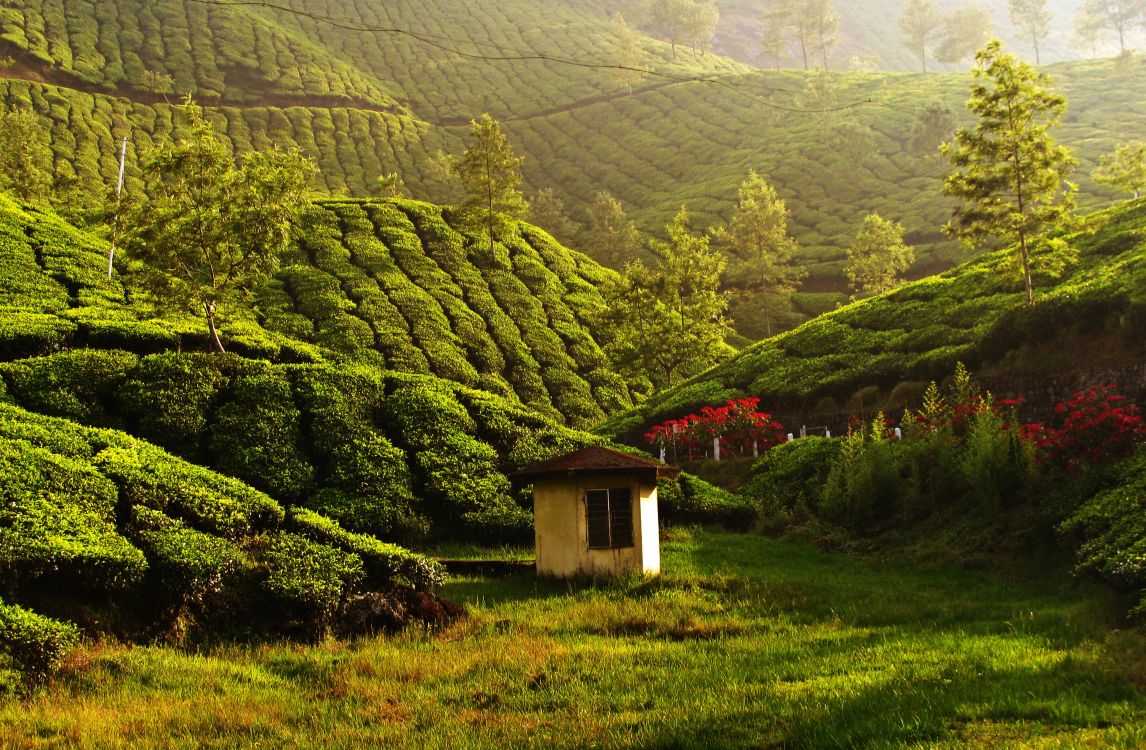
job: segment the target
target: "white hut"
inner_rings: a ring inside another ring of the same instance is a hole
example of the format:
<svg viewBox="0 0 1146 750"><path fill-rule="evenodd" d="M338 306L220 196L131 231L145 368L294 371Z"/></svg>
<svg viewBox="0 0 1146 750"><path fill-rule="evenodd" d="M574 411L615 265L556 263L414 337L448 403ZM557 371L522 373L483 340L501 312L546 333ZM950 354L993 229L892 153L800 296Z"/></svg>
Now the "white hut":
<svg viewBox="0 0 1146 750"><path fill-rule="evenodd" d="M514 474L515 481L533 484L535 519L536 566L538 574L563 577L578 575L617 575L632 571L655 574L660 571L659 533L657 498L657 478L678 476L681 470L653 460L598 446L590 446L566 455L523 468Z"/></svg>

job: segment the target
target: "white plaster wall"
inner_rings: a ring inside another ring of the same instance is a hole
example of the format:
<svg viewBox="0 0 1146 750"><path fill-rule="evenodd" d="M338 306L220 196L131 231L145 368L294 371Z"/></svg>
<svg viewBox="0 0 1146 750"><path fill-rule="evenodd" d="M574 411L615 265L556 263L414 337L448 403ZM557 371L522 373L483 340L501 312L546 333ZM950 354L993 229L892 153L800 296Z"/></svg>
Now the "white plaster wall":
<svg viewBox="0 0 1146 750"><path fill-rule="evenodd" d="M658 574L660 567L658 515L655 484L642 486L639 478L584 475L573 479L547 479L534 482L536 565L538 574L565 577L576 575L609 576L634 571ZM587 520L584 498L587 490L616 488L628 486L637 505L633 510L633 546L607 549L589 549L587 542Z"/></svg>

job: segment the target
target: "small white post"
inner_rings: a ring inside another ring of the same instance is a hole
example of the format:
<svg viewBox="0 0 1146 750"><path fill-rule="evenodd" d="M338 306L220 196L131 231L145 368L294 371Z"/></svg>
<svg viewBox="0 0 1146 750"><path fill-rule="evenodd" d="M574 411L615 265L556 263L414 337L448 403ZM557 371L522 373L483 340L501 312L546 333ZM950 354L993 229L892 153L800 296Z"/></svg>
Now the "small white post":
<svg viewBox="0 0 1146 750"><path fill-rule="evenodd" d="M114 220L108 264L108 278L110 279L113 274L116 235L118 227L118 204L123 188L125 171L126 151L128 140L126 135L122 141L121 151L119 161L119 168L116 192L117 206Z"/></svg>
<svg viewBox="0 0 1146 750"><path fill-rule="evenodd" d="M902 440L902 433L901 428L897 427L894 430L895 438L898 440Z"/></svg>
<svg viewBox="0 0 1146 750"><path fill-rule="evenodd" d="M794 434L792 433L788 433L787 436L787 442L792 442L794 439Z"/></svg>
<svg viewBox="0 0 1146 750"><path fill-rule="evenodd" d="M831 433L830 429L825 429L825 437L827 438L831 438Z"/></svg>
<svg viewBox="0 0 1146 750"><path fill-rule="evenodd" d="M714 458L718 463L721 459L721 441L719 437L713 439L713 452Z"/></svg>
<svg viewBox="0 0 1146 750"><path fill-rule="evenodd" d="M664 463L666 459L666 450L664 446L660 446L660 460L663 464Z"/></svg>
<svg viewBox="0 0 1146 750"><path fill-rule="evenodd" d="M758 458L759 456L758 442L754 440L752 445L753 451L753 458Z"/></svg>
<svg viewBox="0 0 1146 750"><path fill-rule="evenodd" d="M799 433L801 438L806 437L807 433L807 429L805 425L802 425Z"/></svg>

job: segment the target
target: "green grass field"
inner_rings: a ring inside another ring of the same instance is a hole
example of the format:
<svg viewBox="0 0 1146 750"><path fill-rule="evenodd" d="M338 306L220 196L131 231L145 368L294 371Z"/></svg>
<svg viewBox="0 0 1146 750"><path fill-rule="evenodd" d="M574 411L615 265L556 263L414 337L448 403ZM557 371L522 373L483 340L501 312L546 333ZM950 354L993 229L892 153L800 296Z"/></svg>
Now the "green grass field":
<svg viewBox="0 0 1146 750"><path fill-rule="evenodd" d="M809 544L678 528L667 533L663 578L571 586L521 578L454 580L445 593L469 606L471 617L441 634L407 633L400 637L313 645L218 646L193 655L158 646L129 648L113 643L91 643L75 657L64 677L28 700L0 704L0 745L7 747L290 747L714 747L718 746L1139 747L1146 739L1146 701L1141 633L1120 629L1112 595L1043 574L1036 578L854 558L818 550Z"/></svg>

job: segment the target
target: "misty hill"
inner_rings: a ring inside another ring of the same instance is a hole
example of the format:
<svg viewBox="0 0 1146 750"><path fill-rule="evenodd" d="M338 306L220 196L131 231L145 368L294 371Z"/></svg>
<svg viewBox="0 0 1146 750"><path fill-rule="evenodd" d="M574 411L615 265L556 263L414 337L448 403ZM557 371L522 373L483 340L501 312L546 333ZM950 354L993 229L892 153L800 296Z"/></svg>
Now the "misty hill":
<svg viewBox="0 0 1146 750"><path fill-rule="evenodd" d="M902 44L898 24L906 5L905 0L878 2L871 0L837 0L836 9L840 16L839 43L829 57L829 68L836 70L846 70L860 66L878 70L916 72L919 68L919 58ZM775 59L766 59L761 52L762 15L769 6L764 0L720 0L721 19L714 44L717 52L760 67L772 67ZM1083 3L1079 0L1051 0L1047 5L1051 18L1049 35L1040 44L1040 57L1043 64L1083 59L1091 56L1093 50L1080 47L1073 30L1076 16ZM1035 60L1031 42L1011 21L1006 0L981 0L977 4L989 11L995 35L1024 59ZM1096 45L1098 54L1109 57L1118 53L1117 40L1109 37ZM793 47L782 55L781 66L794 67L801 64L798 51ZM928 69L951 71L961 69L962 64L944 64L929 60ZM940 11L949 12L966 4L957 0L940 0ZM1146 37L1136 31L1129 38L1132 47L1141 49Z"/></svg>

